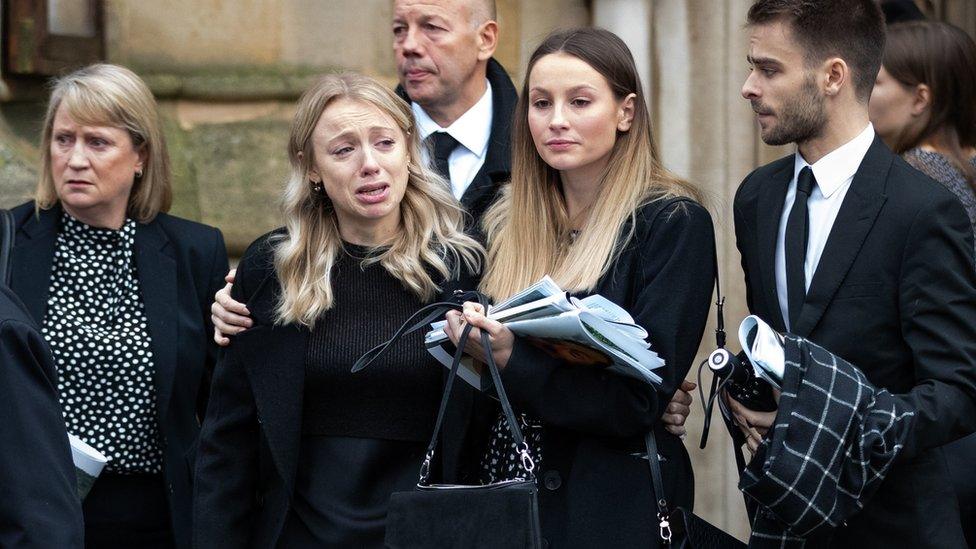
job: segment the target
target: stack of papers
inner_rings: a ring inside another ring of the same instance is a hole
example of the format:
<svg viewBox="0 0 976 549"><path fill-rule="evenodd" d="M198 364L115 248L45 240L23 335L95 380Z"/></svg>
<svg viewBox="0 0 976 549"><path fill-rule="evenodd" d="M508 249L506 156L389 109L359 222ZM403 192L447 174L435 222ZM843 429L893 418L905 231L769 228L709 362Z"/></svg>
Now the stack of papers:
<svg viewBox="0 0 976 549"><path fill-rule="evenodd" d="M604 368L615 373L635 378L655 386L663 381L654 371L664 365L664 361L652 350L646 340L648 334L624 309L604 297L595 294L581 299L569 296L547 276L538 282L501 303L489 308L488 317L502 323L514 333L566 363ZM443 330L445 321L432 323L432 329L425 335L425 345L429 352L448 368L452 365L454 349ZM480 371L469 356L464 358L459 373L460 377L477 388L481 388Z"/></svg>

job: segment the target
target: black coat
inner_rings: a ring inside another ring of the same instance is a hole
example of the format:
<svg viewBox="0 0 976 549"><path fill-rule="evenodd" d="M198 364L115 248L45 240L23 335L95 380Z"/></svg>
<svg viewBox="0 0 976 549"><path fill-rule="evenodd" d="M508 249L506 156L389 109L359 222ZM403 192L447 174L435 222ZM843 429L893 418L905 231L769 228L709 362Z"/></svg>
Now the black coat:
<svg viewBox="0 0 976 549"><path fill-rule="evenodd" d="M659 453L666 459L661 465L669 503L691 509L694 498L694 481L690 461L682 441L664 430L659 420L696 355L707 319L715 276L715 243L711 218L703 207L685 198L652 202L637 211L634 236L593 290L627 310L649 333L650 346L667 362L658 372L664 383L655 391L645 383L590 367L570 366L518 338L501 379L516 411L541 419L544 427L539 502L543 536L551 547L654 547L659 536L649 464L637 456L646 454L643 437L650 428L656 432Z"/></svg>
<svg viewBox="0 0 976 549"><path fill-rule="evenodd" d="M510 179L511 165L511 125L518 99L516 90L504 67L492 57L487 64L487 77L492 89L492 103L493 109L491 135L484 163L461 198L461 203L470 214L478 228L485 212L495 199L501 185ZM412 102L401 85L397 87L397 94L408 102Z"/></svg>
<svg viewBox="0 0 976 549"><path fill-rule="evenodd" d="M136 268L151 336L155 370L154 374L164 467L163 471L168 493L174 539L179 547L190 547L191 523L192 472L200 421L205 410L210 378L216 359L216 346L212 339L210 308L215 292L223 286L228 263L223 237L217 229L161 213L149 224L137 224L134 249ZM12 289L22 299L34 321L40 324L45 316L54 254L61 217L61 207L56 207L34 214L34 202L13 209L17 230L13 254Z"/></svg>
<svg viewBox="0 0 976 549"><path fill-rule="evenodd" d="M0 547L83 547L84 532L75 476L62 413L57 394L57 372L49 349L37 327L16 295L0 283L0 419L0 439L4 447L0 454Z"/></svg>
<svg viewBox="0 0 976 549"><path fill-rule="evenodd" d="M844 527L834 532L831 545L838 547L964 547L956 500L940 446L976 430L976 282L971 225L959 201L941 185L915 171L876 138L859 167L835 221L793 332L818 344L861 369L872 383L896 394L916 413L915 425L898 459L872 501ZM745 276L749 309L779 331L786 331L777 298L774 265L777 232L787 188L793 176L793 155L755 170L743 182L734 200L735 230Z"/></svg>
<svg viewBox="0 0 976 549"><path fill-rule="evenodd" d="M194 544L200 548L274 547L289 511L297 473L301 442L306 350L311 331L293 324L275 324L274 309L280 286L273 264L273 249L266 234L250 245L241 260L232 292L233 298L247 305L254 323L253 327L232 338L232 343L223 353L215 371L210 404L201 434L194 500ZM443 429L439 463L443 481L454 483L472 460L465 440L483 428L467 429L473 409L474 390L462 382L456 385ZM448 295L455 289L474 289L474 281L466 278L461 281L443 286L444 293ZM363 314L383 314L382 297L378 295L376 308Z"/></svg>

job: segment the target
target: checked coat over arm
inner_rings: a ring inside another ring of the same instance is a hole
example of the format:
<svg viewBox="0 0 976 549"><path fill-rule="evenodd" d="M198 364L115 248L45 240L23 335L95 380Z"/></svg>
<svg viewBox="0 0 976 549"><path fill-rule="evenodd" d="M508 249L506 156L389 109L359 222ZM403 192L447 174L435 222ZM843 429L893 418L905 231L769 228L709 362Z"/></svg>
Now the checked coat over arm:
<svg viewBox="0 0 976 549"><path fill-rule="evenodd" d="M915 412L915 424L898 459L873 499L861 511L824 541L835 547L964 547L956 500L940 446L976 430L976 273L973 268L972 233L963 207L945 188L911 168L876 138L860 165L834 223L793 332L812 341L861 369L872 384L889 390ZM735 230L746 281L748 308L779 332L787 331L778 302L774 267L777 233L788 185L793 177L793 155L755 170L743 182L734 200Z"/></svg>

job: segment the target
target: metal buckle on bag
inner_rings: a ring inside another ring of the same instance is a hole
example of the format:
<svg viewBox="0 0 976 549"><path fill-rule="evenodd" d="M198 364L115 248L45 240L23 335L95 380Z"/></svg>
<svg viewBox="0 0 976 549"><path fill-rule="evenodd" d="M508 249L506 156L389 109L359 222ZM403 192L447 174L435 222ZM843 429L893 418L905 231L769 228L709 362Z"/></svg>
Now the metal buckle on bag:
<svg viewBox="0 0 976 549"><path fill-rule="evenodd" d="M420 470L419 483L417 484L424 484L428 479L430 468L431 460L433 455L433 451L428 451L426 454Z"/></svg>
<svg viewBox="0 0 976 549"><path fill-rule="evenodd" d="M535 464L529 453L529 447L527 442L523 440L521 449L519 447L519 453L521 457L522 466L528 473L532 474L535 468Z"/></svg>
<svg viewBox="0 0 976 549"><path fill-rule="evenodd" d="M670 545L672 537L672 534L669 521L667 517L664 513L659 512L658 515L660 522L659 526L660 530L660 536L664 543Z"/></svg>

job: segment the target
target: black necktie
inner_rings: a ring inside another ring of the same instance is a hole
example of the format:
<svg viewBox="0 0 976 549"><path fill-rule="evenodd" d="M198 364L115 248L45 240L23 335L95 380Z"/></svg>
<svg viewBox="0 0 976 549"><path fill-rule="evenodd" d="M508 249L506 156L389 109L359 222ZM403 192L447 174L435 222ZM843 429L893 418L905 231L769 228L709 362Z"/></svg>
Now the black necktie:
<svg viewBox="0 0 976 549"><path fill-rule="evenodd" d="M811 168L807 165L799 173L795 198L787 222L785 240L785 252L787 296L790 330L794 331L806 296L805 273L804 269L809 229L808 200L816 181Z"/></svg>
<svg viewBox="0 0 976 549"><path fill-rule="evenodd" d="M434 167L436 171L450 183L450 176L448 159L453 150L456 148L459 142L446 132L440 132L431 133L427 140L433 142L433 151Z"/></svg>

